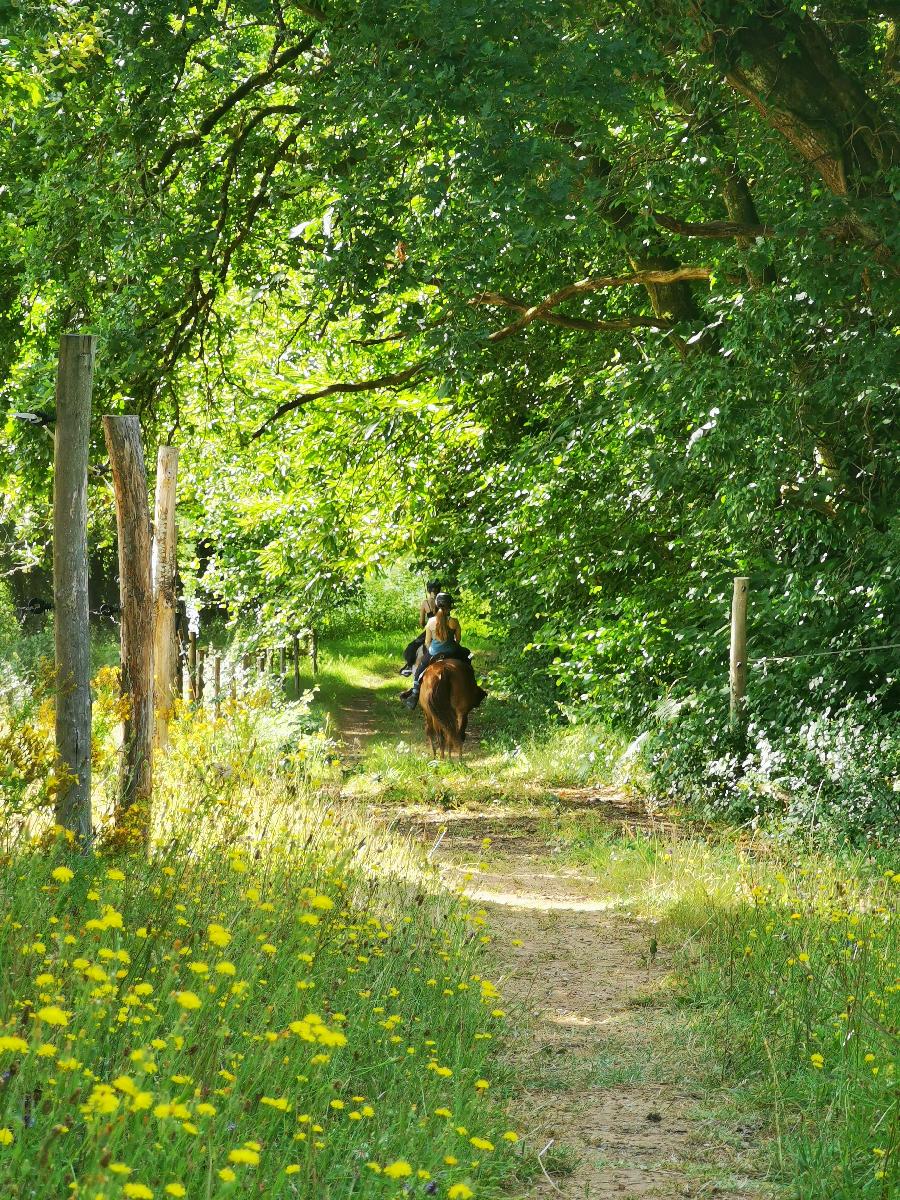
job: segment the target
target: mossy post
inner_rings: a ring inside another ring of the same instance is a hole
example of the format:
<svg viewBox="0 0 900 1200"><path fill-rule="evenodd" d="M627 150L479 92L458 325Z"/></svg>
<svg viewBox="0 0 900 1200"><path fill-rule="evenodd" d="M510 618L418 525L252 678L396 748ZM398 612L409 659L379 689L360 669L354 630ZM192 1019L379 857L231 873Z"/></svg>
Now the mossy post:
<svg viewBox="0 0 900 1200"><path fill-rule="evenodd" d="M151 521L140 422L136 415L108 415L103 416L103 429L110 461L116 503L121 613L121 688L128 705L128 714L124 723L124 742L117 814L117 824L132 807L140 810L137 823L128 822L133 831L147 837L152 783L152 755L154 728L153 634L154 614L151 563Z"/></svg>
<svg viewBox="0 0 900 1200"><path fill-rule="evenodd" d="M730 722L733 729L739 731L743 728L745 716L745 703L747 676L747 617L749 577L734 577L731 616L730 669Z"/></svg>
<svg viewBox="0 0 900 1200"><path fill-rule="evenodd" d="M83 847L91 840L91 721L87 530L87 475L92 385L96 338L88 335L62 335L60 343L56 388L56 422L54 460L53 582L54 586L56 699L55 736L61 782L56 796L55 815L57 823L72 833Z"/></svg>

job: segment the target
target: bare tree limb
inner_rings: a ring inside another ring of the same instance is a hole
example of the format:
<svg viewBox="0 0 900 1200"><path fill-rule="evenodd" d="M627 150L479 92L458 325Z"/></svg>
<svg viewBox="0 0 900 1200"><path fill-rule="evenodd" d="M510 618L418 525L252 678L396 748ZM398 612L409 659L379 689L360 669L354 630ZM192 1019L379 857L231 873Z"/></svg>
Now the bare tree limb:
<svg viewBox="0 0 900 1200"><path fill-rule="evenodd" d="M517 320L490 335L489 341L496 342L521 331L534 321L540 319L547 319L547 315L557 306L571 297L604 289L638 285L666 285L683 281L709 279L712 273L712 267L678 267L671 269L638 271L628 276L605 276L589 277L560 289L538 304L526 309Z"/></svg>
<svg viewBox="0 0 900 1200"><path fill-rule="evenodd" d="M420 360L401 371L369 380L333 383L315 391L301 394L278 406L274 412L251 436L251 440L256 440L274 423L289 413L314 401L335 394L350 394L375 390L400 387L422 373L428 365L426 361Z"/></svg>

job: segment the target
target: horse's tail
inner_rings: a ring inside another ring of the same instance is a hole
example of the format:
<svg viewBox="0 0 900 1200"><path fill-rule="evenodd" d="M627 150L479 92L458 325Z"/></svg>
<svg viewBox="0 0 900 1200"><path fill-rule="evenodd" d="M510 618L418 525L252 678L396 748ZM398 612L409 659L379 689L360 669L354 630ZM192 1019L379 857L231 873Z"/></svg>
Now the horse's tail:
<svg viewBox="0 0 900 1200"><path fill-rule="evenodd" d="M443 732L450 740L452 745L458 738L457 714L453 702L453 673L441 665L431 669L436 672L437 676L430 691L429 704L433 719Z"/></svg>

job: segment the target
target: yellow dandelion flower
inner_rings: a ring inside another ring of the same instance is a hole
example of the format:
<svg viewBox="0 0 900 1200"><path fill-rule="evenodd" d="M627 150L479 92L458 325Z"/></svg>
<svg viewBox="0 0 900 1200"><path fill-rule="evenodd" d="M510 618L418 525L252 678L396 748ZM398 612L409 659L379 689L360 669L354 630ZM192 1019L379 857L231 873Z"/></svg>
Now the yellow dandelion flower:
<svg viewBox="0 0 900 1200"><path fill-rule="evenodd" d="M186 990L175 992L174 997L179 1006L186 1010L195 1010L200 1008L202 1003L199 997L192 991Z"/></svg>
<svg viewBox="0 0 900 1200"><path fill-rule="evenodd" d="M300 1164L288 1164L284 1169L285 1174L290 1175L300 1172L301 1168Z"/></svg>
<svg viewBox="0 0 900 1200"><path fill-rule="evenodd" d="M235 1172L230 1167L225 1167L218 1170L217 1174L222 1181L228 1183L234 1182L237 1177Z"/></svg>
<svg viewBox="0 0 900 1200"><path fill-rule="evenodd" d="M490 1082L484 1079L480 1079L475 1082L475 1088L480 1091L486 1091L490 1086Z"/></svg>
<svg viewBox="0 0 900 1200"><path fill-rule="evenodd" d="M502 1136L503 1140L513 1143L519 1141L519 1136L515 1131L509 1130L504 1132Z"/></svg>
<svg viewBox="0 0 900 1200"><path fill-rule="evenodd" d="M814 1068L821 1070L824 1065L824 1059L821 1053L815 1053L810 1056L810 1061Z"/></svg>
<svg viewBox="0 0 900 1200"><path fill-rule="evenodd" d="M126 1175L131 1175L131 1167L124 1163L118 1162L110 1162L108 1169L115 1174Z"/></svg>
<svg viewBox="0 0 900 1200"><path fill-rule="evenodd" d="M130 1200L153 1200L153 1193L151 1189L142 1183L134 1182L125 1184L123 1188L123 1195Z"/></svg>
<svg viewBox="0 0 900 1200"><path fill-rule="evenodd" d="M224 976L232 976L236 974L236 967L230 962L226 961L222 961L215 965L215 972Z"/></svg>
<svg viewBox="0 0 900 1200"><path fill-rule="evenodd" d="M2 1035L0 1038L0 1052L4 1051L24 1054L28 1054L29 1048L27 1041L19 1036L13 1035Z"/></svg>
<svg viewBox="0 0 900 1200"><path fill-rule="evenodd" d="M177 1182L173 1182L166 1185L164 1190L166 1194L180 1199L186 1196L187 1194L185 1187L181 1184Z"/></svg>
<svg viewBox="0 0 900 1200"><path fill-rule="evenodd" d="M69 1018L67 1013L63 1009L56 1005L50 1005L40 1008L36 1014L37 1019L41 1020L50 1025L63 1026L67 1026L69 1022Z"/></svg>
<svg viewBox="0 0 900 1200"><path fill-rule="evenodd" d="M460 1183L451 1186L447 1191L448 1200L470 1200L474 1195L473 1190L465 1184Z"/></svg>
<svg viewBox="0 0 900 1200"><path fill-rule="evenodd" d="M106 876L107 879L113 881L125 881L125 875L119 868L113 868L107 871Z"/></svg>
<svg viewBox="0 0 900 1200"><path fill-rule="evenodd" d="M207 937L210 943L220 948L226 947L232 941L232 934L220 924L212 923L207 926Z"/></svg>
<svg viewBox="0 0 900 1200"><path fill-rule="evenodd" d="M0 1128L0 1146L10 1146L14 1141L14 1136L11 1130L7 1127Z"/></svg>
<svg viewBox="0 0 900 1200"><path fill-rule="evenodd" d="M383 1174L392 1179L397 1179L409 1176L413 1174L413 1170L410 1164L404 1160L397 1160L383 1167Z"/></svg>
<svg viewBox="0 0 900 1200"><path fill-rule="evenodd" d="M228 1155L228 1160L233 1163L238 1164L243 1164L255 1166L259 1164L259 1152L245 1147L241 1147L230 1151Z"/></svg>
<svg viewBox="0 0 900 1200"><path fill-rule="evenodd" d="M69 868L64 866L60 866L51 871L51 878L55 881L61 883L69 883L74 876L74 872Z"/></svg>

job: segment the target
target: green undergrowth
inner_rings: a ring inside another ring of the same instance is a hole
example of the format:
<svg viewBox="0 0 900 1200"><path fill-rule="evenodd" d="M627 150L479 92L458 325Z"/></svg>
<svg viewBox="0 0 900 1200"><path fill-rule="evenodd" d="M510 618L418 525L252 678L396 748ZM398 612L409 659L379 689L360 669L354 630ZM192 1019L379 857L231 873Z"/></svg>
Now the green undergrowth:
<svg viewBox="0 0 900 1200"><path fill-rule="evenodd" d="M0 861L0 1192L5 1197L81 1196L93 1200L158 1200L168 1197L386 1197L433 1194L456 1199L496 1195L522 1161L502 1111L507 1085L494 1060L505 1029L502 1002L485 966L479 918L425 870L415 849L372 828L348 807L326 803L312 786L329 765L318 734L292 734L289 746L263 735L252 704L183 714L172 728L172 750L157 768L157 809L149 854L115 851L109 830L88 855L75 854L59 830L30 835L26 824ZM260 691L257 710L270 705Z"/></svg>
<svg viewBox="0 0 900 1200"><path fill-rule="evenodd" d="M765 1126L772 1139L772 1175L801 1200L888 1200L900 1183L900 1119L897 1060L900 972L897 913L900 879L895 851L825 853L815 847L722 833L710 836L615 832L599 819L581 817L549 823L544 831L556 841L561 858L596 875L599 897L648 919L647 957L662 949L675 952L675 990L656 997L683 1028L684 1053L681 1068L728 1097L730 1121Z"/></svg>
<svg viewBox="0 0 900 1200"><path fill-rule="evenodd" d="M524 800L547 800L553 788L584 786L609 780L624 743L597 725L555 722L545 714L540 722L494 684L492 675L493 649L486 635L464 636L464 642L474 651L476 671L490 692L487 700L473 713L462 763L434 761L428 755L421 712L410 713L398 700L410 681L399 674L403 647L415 631L407 630L358 633L322 641L319 672L314 681L305 674L300 684L318 689L312 711L320 713L333 735L342 735L347 773L344 786L347 794L390 802L454 807Z"/></svg>

